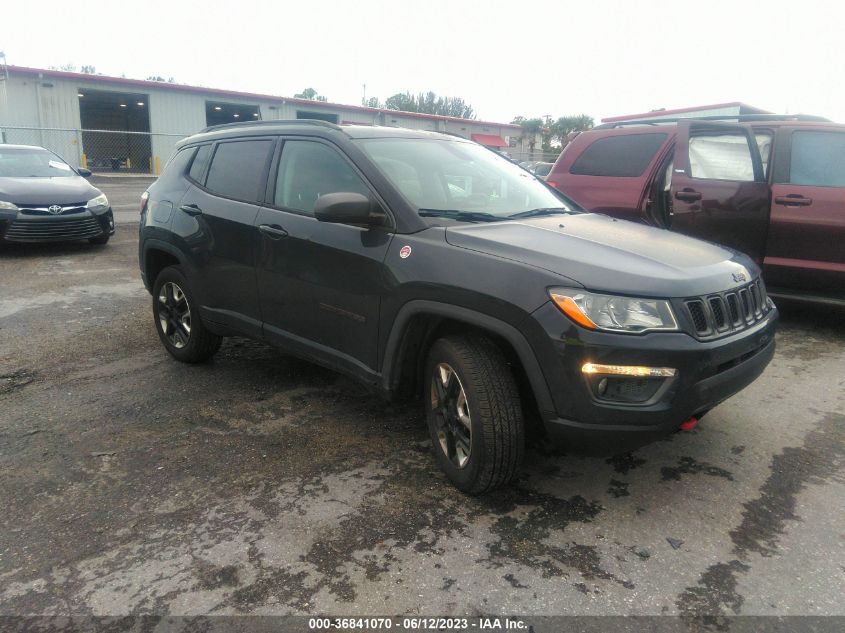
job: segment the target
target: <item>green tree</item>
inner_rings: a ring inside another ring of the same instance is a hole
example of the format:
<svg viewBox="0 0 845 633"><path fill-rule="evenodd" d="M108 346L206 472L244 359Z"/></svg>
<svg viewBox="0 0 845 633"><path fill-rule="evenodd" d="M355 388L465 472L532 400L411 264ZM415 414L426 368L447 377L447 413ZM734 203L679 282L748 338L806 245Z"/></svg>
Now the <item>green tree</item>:
<svg viewBox="0 0 845 633"><path fill-rule="evenodd" d="M83 65L81 68L80 72L84 74L97 74L95 66L91 65Z"/></svg>
<svg viewBox="0 0 845 633"><path fill-rule="evenodd" d="M527 118L518 116L513 119L512 123L520 125L521 129L520 140L528 142L529 149L532 153L535 148L537 135L542 133L545 127L544 120L538 117L534 118Z"/></svg>
<svg viewBox="0 0 845 633"><path fill-rule="evenodd" d="M326 97L319 94L314 88L308 87L300 93L294 95L294 98L311 100L324 102L328 101Z"/></svg>
<svg viewBox="0 0 845 633"><path fill-rule="evenodd" d="M449 116L468 119L475 119L474 108L463 99L459 97L441 97L430 91L414 95L409 92L395 94L385 100L384 107L393 110Z"/></svg>
<svg viewBox="0 0 845 633"><path fill-rule="evenodd" d="M565 147L568 141L567 138L571 133L590 129L594 126L594 122L593 118L584 114L579 115L573 115L560 117L554 122L550 126L552 136L557 139L560 144L561 148Z"/></svg>

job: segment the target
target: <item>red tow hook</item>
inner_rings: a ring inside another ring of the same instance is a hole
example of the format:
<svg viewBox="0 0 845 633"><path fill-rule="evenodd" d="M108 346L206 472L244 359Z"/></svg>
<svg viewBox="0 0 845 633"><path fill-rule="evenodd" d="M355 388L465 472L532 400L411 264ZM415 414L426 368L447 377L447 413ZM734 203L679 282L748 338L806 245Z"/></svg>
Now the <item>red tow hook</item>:
<svg viewBox="0 0 845 633"><path fill-rule="evenodd" d="M691 431L698 425L699 419L693 416L690 417L680 425L680 430L685 431Z"/></svg>

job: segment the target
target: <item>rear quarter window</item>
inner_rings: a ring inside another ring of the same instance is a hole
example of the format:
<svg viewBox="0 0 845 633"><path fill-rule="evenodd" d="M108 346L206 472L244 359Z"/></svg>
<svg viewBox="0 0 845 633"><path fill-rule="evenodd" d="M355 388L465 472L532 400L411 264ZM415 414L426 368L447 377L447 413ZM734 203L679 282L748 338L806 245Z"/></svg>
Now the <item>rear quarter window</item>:
<svg viewBox="0 0 845 633"><path fill-rule="evenodd" d="M845 187L845 133L818 131L797 131L793 133L790 160L790 175L789 182L796 185L833 187Z"/></svg>
<svg viewBox="0 0 845 633"><path fill-rule="evenodd" d="M196 150L196 146L182 149L177 152L169 159L158 180L159 183L169 187L179 182L185 173L190 162Z"/></svg>
<svg viewBox="0 0 845 633"><path fill-rule="evenodd" d="M585 175L611 177L637 177L642 175L668 137L668 133L646 133L599 138L586 148L571 166L569 173L575 175Z"/></svg>
<svg viewBox="0 0 845 633"><path fill-rule="evenodd" d="M192 163L188 174L191 179L202 184L206 167L210 156L212 146L210 144L200 146Z"/></svg>

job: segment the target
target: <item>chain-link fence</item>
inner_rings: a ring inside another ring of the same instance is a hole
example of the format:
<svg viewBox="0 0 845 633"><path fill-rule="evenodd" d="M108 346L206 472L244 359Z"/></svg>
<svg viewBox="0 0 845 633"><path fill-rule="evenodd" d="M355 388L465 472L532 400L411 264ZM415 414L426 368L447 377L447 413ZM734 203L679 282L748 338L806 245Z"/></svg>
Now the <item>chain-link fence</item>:
<svg viewBox="0 0 845 633"><path fill-rule="evenodd" d="M561 151L545 151L538 149L533 151L527 150L519 150L512 148L502 148L501 151L517 162L548 162L555 163Z"/></svg>
<svg viewBox="0 0 845 633"><path fill-rule="evenodd" d="M56 153L71 165L86 168L98 174L135 174L158 175L162 167L173 151L175 143L189 134L169 134L95 129L45 128L0 126L0 143L42 146Z"/></svg>
<svg viewBox="0 0 845 633"><path fill-rule="evenodd" d="M86 168L98 174L133 174L158 175L179 140L191 134L174 134L94 129L23 127L0 125L0 143L42 146L56 153L73 166ZM501 148L501 152L530 170L534 170L541 163L554 163L560 152L539 149Z"/></svg>
<svg viewBox="0 0 845 633"><path fill-rule="evenodd" d="M523 150L515 148L503 148L502 152L512 160L533 173L535 173L539 176L545 177L549 172L552 166L557 159L560 153L559 151L545 151L540 149L530 150Z"/></svg>

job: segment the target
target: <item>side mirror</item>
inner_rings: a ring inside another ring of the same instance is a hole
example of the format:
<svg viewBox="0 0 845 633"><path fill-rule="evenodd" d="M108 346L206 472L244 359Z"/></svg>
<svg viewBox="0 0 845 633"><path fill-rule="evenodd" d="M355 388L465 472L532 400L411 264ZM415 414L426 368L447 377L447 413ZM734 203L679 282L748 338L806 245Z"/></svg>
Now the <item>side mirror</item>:
<svg viewBox="0 0 845 633"><path fill-rule="evenodd" d="M360 193L348 192L338 192L320 196L315 203L314 216L320 221L334 223L378 226L384 224L386 216L377 203Z"/></svg>
<svg viewBox="0 0 845 633"><path fill-rule="evenodd" d="M88 178L92 176L92 172L90 170L81 167L76 169L76 172L81 176L85 178Z"/></svg>

